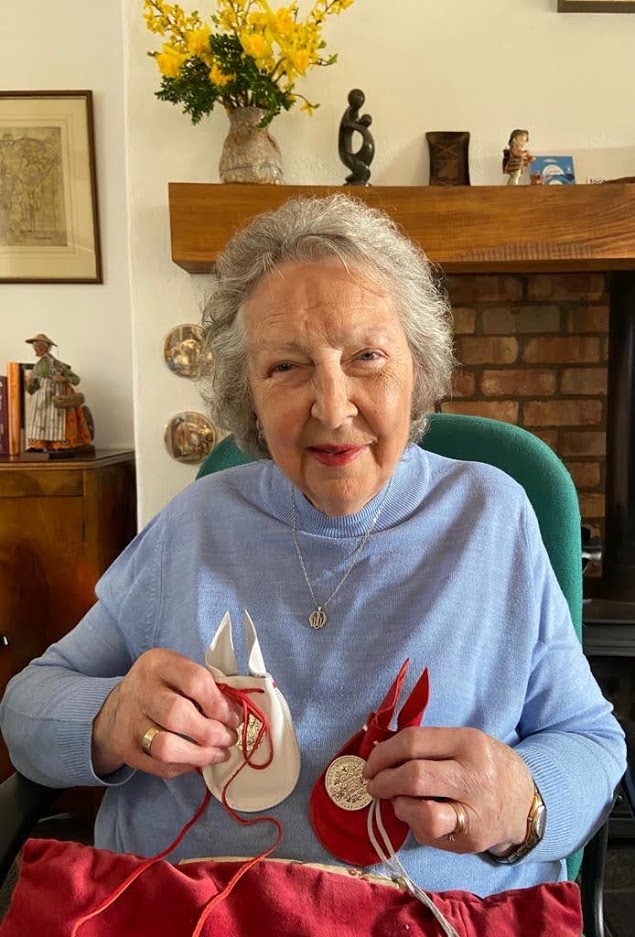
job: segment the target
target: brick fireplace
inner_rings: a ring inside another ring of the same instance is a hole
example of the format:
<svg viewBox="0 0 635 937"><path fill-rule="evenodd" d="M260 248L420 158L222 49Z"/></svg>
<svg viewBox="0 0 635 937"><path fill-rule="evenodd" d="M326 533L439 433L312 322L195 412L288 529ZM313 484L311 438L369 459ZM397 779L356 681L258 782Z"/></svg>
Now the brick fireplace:
<svg viewBox="0 0 635 937"><path fill-rule="evenodd" d="M439 410L490 417L521 425L545 441L567 465L577 487L583 521L594 529L602 530L604 520L609 302L607 278L601 273L556 273L552 274L450 275L446 283L453 309L457 359L462 363L455 375L452 396L441 403Z"/></svg>

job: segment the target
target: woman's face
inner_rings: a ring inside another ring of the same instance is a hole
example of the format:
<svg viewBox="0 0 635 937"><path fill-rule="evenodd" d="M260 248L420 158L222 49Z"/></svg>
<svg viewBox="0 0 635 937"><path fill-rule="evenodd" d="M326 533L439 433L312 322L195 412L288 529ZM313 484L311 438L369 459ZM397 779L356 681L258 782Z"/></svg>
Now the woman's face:
<svg viewBox="0 0 635 937"><path fill-rule="evenodd" d="M406 445L409 434L414 373L413 360L400 319L389 295L357 270L346 271L338 260L282 265L260 281L243 309L248 346L248 374L254 407L273 460L319 511L331 516L356 513L386 485Z"/></svg>

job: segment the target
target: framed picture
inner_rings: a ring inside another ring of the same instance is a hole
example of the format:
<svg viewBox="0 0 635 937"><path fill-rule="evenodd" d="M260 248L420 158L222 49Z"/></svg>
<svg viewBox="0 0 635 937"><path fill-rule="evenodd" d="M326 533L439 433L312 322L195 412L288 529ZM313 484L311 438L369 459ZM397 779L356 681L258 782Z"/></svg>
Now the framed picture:
<svg viewBox="0 0 635 937"><path fill-rule="evenodd" d="M558 0L558 12L573 13L620 13L635 13L635 2L632 0Z"/></svg>
<svg viewBox="0 0 635 937"><path fill-rule="evenodd" d="M92 91L0 91L0 282L101 283L102 277L96 188L92 101Z"/></svg>

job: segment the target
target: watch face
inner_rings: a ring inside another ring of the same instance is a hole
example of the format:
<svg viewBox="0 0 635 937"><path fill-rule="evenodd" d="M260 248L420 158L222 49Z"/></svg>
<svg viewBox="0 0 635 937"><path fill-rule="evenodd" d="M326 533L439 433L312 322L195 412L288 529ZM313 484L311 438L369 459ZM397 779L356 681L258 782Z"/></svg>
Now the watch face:
<svg viewBox="0 0 635 937"><path fill-rule="evenodd" d="M519 845L508 854L503 856L490 855L498 862L505 864L512 864L518 861L530 852L543 838L546 826L546 807L536 787L527 822L527 834L524 842Z"/></svg>
<svg viewBox="0 0 635 937"><path fill-rule="evenodd" d="M532 820L532 839L535 844L543 838L546 825L546 808L542 800L535 809Z"/></svg>

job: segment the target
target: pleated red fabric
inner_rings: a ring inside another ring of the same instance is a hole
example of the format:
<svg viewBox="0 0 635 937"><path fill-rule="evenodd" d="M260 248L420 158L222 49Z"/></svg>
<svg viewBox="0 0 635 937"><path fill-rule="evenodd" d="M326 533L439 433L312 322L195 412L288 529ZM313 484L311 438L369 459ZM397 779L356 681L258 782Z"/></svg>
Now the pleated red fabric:
<svg viewBox="0 0 635 937"><path fill-rule="evenodd" d="M250 869L207 919L201 937L268 937L442 937L442 929L429 910L411 895L394 887L301 864L265 860ZM144 860L69 842L31 838L23 849L21 875L8 912L0 928L0 937L68 937L74 922L101 904ZM198 861L175 867L163 859L146 870L107 910L81 927L77 937L191 937L198 918L210 899L221 892L245 861ZM578 888L567 882L509 891L483 899L466 892L452 891L434 894L434 903L462 937L580 937L582 925Z"/></svg>

